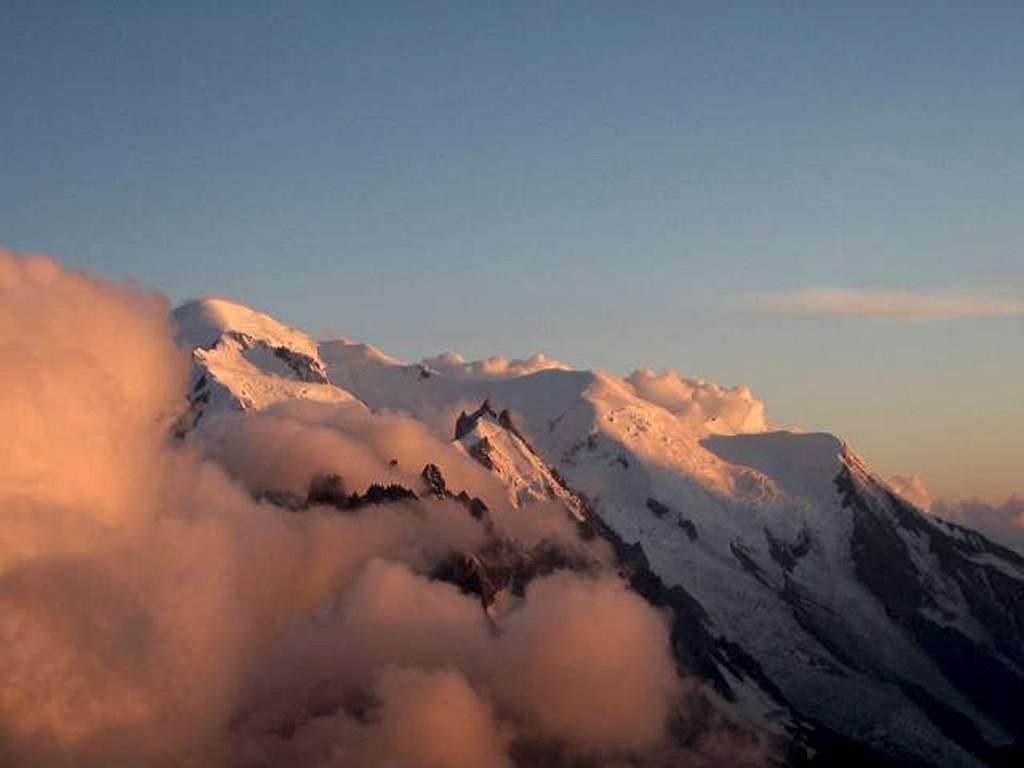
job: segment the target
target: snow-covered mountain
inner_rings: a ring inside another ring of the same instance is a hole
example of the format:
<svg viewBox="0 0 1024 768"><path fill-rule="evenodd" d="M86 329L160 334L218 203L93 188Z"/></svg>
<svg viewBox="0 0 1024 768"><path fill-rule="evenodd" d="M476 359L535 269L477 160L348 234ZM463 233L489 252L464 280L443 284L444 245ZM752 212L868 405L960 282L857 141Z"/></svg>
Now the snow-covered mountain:
<svg viewBox="0 0 1024 768"><path fill-rule="evenodd" d="M267 315L226 299L210 298L186 303L172 313L179 344L192 350L194 365L189 394L190 410L183 418L179 428L186 431L198 424L207 410L260 409L276 402L298 398L331 403L345 403L353 399L350 394L330 383L316 343L304 333L286 326Z"/></svg>
<svg viewBox="0 0 1024 768"><path fill-rule="evenodd" d="M575 369L545 358L469 362L450 354L407 365L368 345L343 339L321 342L241 305L217 298L188 303L174 312L180 343L192 349L194 367L189 411L178 427L181 435L203 429L216 413L262 409L287 400L310 400L352 408L406 412L470 457L501 483L510 504L553 503L583 529L609 540L623 575L638 593L671 613L673 651L682 674L699 676L721 694L747 722L786 741L792 764L1009 765L1022 757L1024 714L1018 699L1024 687L1024 558L970 530L930 517L896 494L844 442L829 434L768 430L749 393L694 380L681 389L681 407L645 382ZM489 567L485 553L472 560L479 582ZM485 491L470 487L466 498Z"/></svg>

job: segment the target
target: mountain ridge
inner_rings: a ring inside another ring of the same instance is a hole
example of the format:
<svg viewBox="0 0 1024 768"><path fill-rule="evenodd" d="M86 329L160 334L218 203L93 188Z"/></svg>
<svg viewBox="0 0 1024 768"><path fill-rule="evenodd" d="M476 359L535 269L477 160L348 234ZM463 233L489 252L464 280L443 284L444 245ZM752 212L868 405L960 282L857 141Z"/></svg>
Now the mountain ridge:
<svg viewBox="0 0 1024 768"><path fill-rule="evenodd" d="M634 384L607 373L575 370L541 357L509 363L468 363L453 354L406 365L366 344L341 339L315 344L306 335L234 303L205 309L201 301L174 316L187 327L179 336L192 346L194 368L189 429L202 429L208 413L265 409L288 400L316 400L341 407L403 412L427 424L500 480L515 508L543 500L561 505L576 522L589 525L613 545L621 572L646 599L671 611L680 664L711 682L747 720L835 764L839 742L909 765L998 765L1022 738L1024 723L1012 704L1024 670L1024 560L978 533L929 517L897 494L835 435L777 430L737 430L708 416L732 390L703 388L701 408L672 410L641 396ZM961 667L965 657L979 673L977 681Z"/></svg>

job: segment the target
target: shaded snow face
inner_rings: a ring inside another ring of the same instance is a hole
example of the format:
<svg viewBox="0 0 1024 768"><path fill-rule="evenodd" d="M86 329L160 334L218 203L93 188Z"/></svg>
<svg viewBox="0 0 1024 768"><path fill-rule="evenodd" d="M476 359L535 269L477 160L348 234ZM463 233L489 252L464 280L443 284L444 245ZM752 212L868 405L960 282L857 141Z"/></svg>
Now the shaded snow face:
<svg viewBox="0 0 1024 768"><path fill-rule="evenodd" d="M299 514L253 500L248 488L264 471L285 483L300 482L318 462L336 462L361 482L398 457L400 468L444 448L451 476L468 485L480 479L470 459L439 443L407 418L304 405L267 412L264 421L224 423L206 460L194 446L170 438L170 423L185 405L187 362L172 340L162 298L62 269L52 261L0 254L0 420L7 428L0 474L0 508L5 533L0 545L0 749L8 765L347 765L508 766L527 744L551 744L567 760L584 757L598 764L630 755L639 760L667 751L666 723L680 697L663 616L611 575L558 572L537 580L497 619L488 618L476 600L426 576L446 553L479 547L485 527L454 502L436 499L369 507L351 515L317 506Z"/></svg>

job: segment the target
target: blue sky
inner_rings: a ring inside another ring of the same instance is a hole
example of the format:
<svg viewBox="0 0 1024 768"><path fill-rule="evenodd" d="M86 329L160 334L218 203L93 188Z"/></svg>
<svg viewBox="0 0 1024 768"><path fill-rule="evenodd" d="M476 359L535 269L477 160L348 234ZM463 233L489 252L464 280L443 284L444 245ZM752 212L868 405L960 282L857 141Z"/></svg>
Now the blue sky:
<svg viewBox="0 0 1024 768"><path fill-rule="evenodd" d="M747 383L767 402L769 419L840 433L884 472L922 474L935 495L999 498L1024 489L1024 314L1018 312L1024 288L1024 5L1008 3L361 3L55 3L6 1L0 14L0 246L52 254L67 264L157 287L176 301L205 292L228 294L316 333L355 335L411 360L449 348L470 356L545 352L573 363L625 372L636 366L670 367L730 384ZM1000 302L1008 311L955 317L877 317L877 296L910 291L909 301ZM817 286L852 291L850 311L752 311L751 295L783 302Z"/></svg>

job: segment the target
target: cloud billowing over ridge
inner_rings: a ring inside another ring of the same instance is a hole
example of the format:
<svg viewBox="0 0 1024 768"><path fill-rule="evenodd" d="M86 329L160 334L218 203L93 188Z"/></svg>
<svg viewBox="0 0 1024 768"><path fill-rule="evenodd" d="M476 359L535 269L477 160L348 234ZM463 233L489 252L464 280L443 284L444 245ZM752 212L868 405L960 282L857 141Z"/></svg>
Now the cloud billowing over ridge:
<svg viewBox="0 0 1024 768"><path fill-rule="evenodd" d="M955 523L980 531L994 541L1014 549L1024 555L1024 496L1014 495L1001 504L992 504L976 499L957 501L936 500L932 505L931 511L934 515Z"/></svg>
<svg viewBox="0 0 1024 768"><path fill-rule="evenodd" d="M508 359L498 355L475 361L467 361L458 353L449 351L433 357L422 360L420 364L432 370L457 378L485 379L523 376L545 370L569 370L568 365L539 353L525 359Z"/></svg>
<svg viewBox="0 0 1024 768"><path fill-rule="evenodd" d="M763 431L766 427L764 402L758 399L747 386L728 388L703 379L687 377L672 369L666 369L660 374L648 369L637 369L624 380L630 385L637 396L664 408L683 420L708 428L712 431L741 433Z"/></svg>
<svg viewBox="0 0 1024 768"><path fill-rule="evenodd" d="M888 483L899 495L924 511L929 511L932 505L931 496L922 478L917 475L895 475L888 478Z"/></svg>
<svg viewBox="0 0 1024 768"><path fill-rule="evenodd" d="M923 480L917 475L889 477L888 484L900 495L923 510L947 521L970 528L980 532L995 542L1024 554L1024 496L1012 495L1003 504L993 504L977 499L952 500L946 499L933 499Z"/></svg>
<svg viewBox="0 0 1024 768"><path fill-rule="evenodd" d="M492 619L454 586L427 578L438 559L480 543L484 527L456 503L439 499L367 508L354 515L316 506L298 514L252 499L262 482L298 491L313 473L337 469L356 488L392 470L407 482L425 457L439 462L452 482L489 491L480 469L406 417L310 404L273 409L251 421L225 419L204 450L172 441L169 427L184 405L187 359L173 342L162 297L68 271L49 260L0 253L0 374L7 388L0 412L8 437L0 470L0 503L5 533L0 549L0 749L10 765L236 765L240 764L374 766L402 761L423 766L510 766L525 743L554 743L567 755L604 764L628 754L649 764L679 764L665 726L694 692L676 678L664 618L608 571L584 574L562 571L533 580L521 601ZM713 763L730 749L712 729L702 758ZM559 525L538 513L535 535L547 535ZM520 510L516 525L531 527L531 510ZM494 492L495 520L507 513Z"/></svg>

